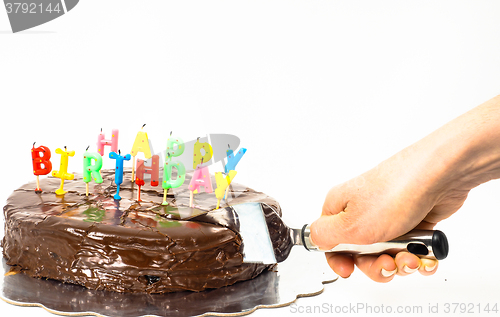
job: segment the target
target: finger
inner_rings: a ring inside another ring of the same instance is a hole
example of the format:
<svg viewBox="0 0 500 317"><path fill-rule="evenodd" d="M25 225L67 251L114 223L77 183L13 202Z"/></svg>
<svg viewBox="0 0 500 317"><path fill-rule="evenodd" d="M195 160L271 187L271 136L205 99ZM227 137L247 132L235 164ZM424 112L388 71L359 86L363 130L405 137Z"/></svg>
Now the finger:
<svg viewBox="0 0 500 317"><path fill-rule="evenodd" d="M339 214L327 216L322 216L312 223L310 228L311 234L311 239L313 243L323 250L327 250L331 249L338 244L342 242L343 239L349 239L349 237L346 233L345 217L344 213Z"/></svg>
<svg viewBox="0 0 500 317"><path fill-rule="evenodd" d="M419 257L411 253L404 251L403 252L399 252L395 257L394 259L396 264L398 268L398 275L405 276L411 274L415 272L419 269L421 265L421 261Z"/></svg>
<svg viewBox="0 0 500 317"><path fill-rule="evenodd" d="M368 255L364 256L353 256L356 266L366 275L371 279L377 282L385 283L391 281L395 276L397 271L397 267L394 260L389 254L383 254L379 256Z"/></svg>
<svg viewBox="0 0 500 317"><path fill-rule="evenodd" d="M424 220L415 227L415 229L426 230L431 230L435 227L436 223L431 223Z"/></svg>
<svg viewBox="0 0 500 317"><path fill-rule="evenodd" d="M352 274L354 270L354 261L352 257L353 256L340 254L332 253L325 253L326 258L329 265L335 273L344 278L348 278Z"/></svg>
<svg viewBox="0 0 500 317"><path fill-rule="evenodd" d="M427 259L421 259L421 264L419 270L419 271L422 275L427 276L431 275L435 273L437 269L439 261L435 260Z"/></svg>
<svg viewBox="0 0 500 317"><path fill-rule="evenodd" d="M322 215L334 215L344 211L347 205L347 201L344 194L341 185L334 187L330 189L326 196L323 206L322 211Z"/></svg>

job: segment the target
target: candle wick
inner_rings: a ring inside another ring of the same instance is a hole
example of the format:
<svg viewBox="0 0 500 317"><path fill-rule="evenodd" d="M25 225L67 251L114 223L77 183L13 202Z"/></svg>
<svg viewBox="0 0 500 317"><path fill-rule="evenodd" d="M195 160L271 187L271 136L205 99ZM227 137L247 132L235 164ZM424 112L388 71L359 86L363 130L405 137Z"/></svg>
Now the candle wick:
<svg viewBox="0 0 500 317"><path fill-rule="evenodd" d="M118 150L118 154L121 155L121 152L122 151Z"/></svg>
<svg viewBox="0 0 500 317"><path fill-rule="evenodd" d="M172 131L170 131L170 137L172 135Z"/></svg>
<svg viewBox="0 0 500 317"><path fill-rule="evenodd" d="M89 145L86 149L87 152L88 150L90 146Z"/></svg>
<svg viewBox="0 0 500 317"><path fill-rule="evenodd" d="M102 127L101 129L101 134L102 132Z"/></svg>
<svg viewBox="0 0 500 317"><path fill-rule="evenodd" d="M65 145L64 148L66 152L67 147Z"/></svg>
<svg viewBox="0 0 500 317"><path fill-rule="evenodd" d="M146 124L144 124L141 129L143 129Z"/></svg>
<svg viewBox="0 0 500 317"><path fill-rule="evenodd" d="M228 148L230 149L230 144L228 144Z"/></svg>
<svg viewBox="0 0 500 317"><path fill-rule="evenodd" d="M197 140L199 142L200 137L198 137Z"/></svg>
<svg viewBox="0 0 500 317"><path fill-rule="evenodd" d="M33 148L35 146L36 142L36 140L33 144Z"/></svg>

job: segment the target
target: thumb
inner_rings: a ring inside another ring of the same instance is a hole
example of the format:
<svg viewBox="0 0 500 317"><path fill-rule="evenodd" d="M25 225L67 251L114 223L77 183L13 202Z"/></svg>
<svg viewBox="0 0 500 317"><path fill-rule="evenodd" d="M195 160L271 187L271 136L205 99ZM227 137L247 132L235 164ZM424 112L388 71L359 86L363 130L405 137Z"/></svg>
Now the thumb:
<svg viewBox="0 0 500 317"><path fill-rule="evenodd" d="M311 224L310 230L312 243L316 245L321 249L326 250L330 249L341 243L345 243L350 240L348 231L355 223L351 213L347 212L349 201L347 193L344 184L341 184L330 189L326 196L326 198L322 210L322 216Z"/></svg>
<svg viewBox="0 0 500 317"><path fill-rule="evenodd" d="M332 248L341 243L353 243L352 230L353 223L349 224L346 216L346 212L342 212L332 215L323 215L311 224L310 230L312 243L316 245L323 250L327 250Z"/></svg>

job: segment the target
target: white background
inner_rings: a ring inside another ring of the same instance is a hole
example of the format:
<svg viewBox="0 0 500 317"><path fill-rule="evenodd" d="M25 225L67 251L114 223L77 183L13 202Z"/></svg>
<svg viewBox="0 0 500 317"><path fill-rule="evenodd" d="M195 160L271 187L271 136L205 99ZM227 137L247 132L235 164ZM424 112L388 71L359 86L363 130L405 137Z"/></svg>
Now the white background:
<svg viewBox="0 0 500 317"><path fill-rule="evenodd" d="M72 11L58 19L19 34L12 34L6 12L0 8L0 102L2 111L0 129L2 139L0 201L4 201L15 188L35 178L31 172L30 149L33 142L53 149L65 146L81 155L88 145L93 146L101 126L108 135L113 127L120 129L120 148L128 151L139 128L145 123L156 150L163 150L170 130L187 141L207 133L228 133L237 135L248 151L240 163L235 181L266 192L281 202L287 223L297 226L314 220L320 213L324 197L330 187L358 175L462 113L500 93L500 3L495 1L427 1L413 2L391 1L178 1L82 0ZM366 304L374 306L422 306L426 313L429 304L462 303L499 303L498 228L500 201L500 181L492 181L473 190L461 210L438 226L450 238L450 254L433 277L422 277L418 273L386 284L374 283L357 271L350 278L327 285L322 295L296 300L298 306ZM39 308L19 308L0 301L2 315L51 315ZM289 307L259 310L251 316L296 315ZM81 171L81 159L70 159L70 171Z"/></svg>

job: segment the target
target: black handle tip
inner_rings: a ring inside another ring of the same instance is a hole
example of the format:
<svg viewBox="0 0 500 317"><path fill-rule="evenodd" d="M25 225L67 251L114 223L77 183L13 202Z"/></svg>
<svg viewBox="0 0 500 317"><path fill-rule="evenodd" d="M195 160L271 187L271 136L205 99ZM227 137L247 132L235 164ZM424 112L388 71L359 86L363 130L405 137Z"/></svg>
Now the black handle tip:
<svg viewBox="0 0 500 317"><path fill-rule="evenodd" d="M435 231L432 237L432 250L436 259L441 260L445 259L447 257L449 250L449 246L448 241L446 236L442 231L436 230Z"/></svg>

